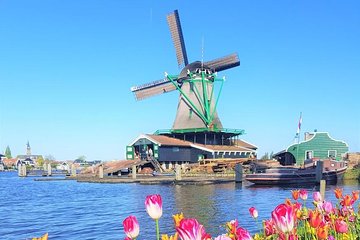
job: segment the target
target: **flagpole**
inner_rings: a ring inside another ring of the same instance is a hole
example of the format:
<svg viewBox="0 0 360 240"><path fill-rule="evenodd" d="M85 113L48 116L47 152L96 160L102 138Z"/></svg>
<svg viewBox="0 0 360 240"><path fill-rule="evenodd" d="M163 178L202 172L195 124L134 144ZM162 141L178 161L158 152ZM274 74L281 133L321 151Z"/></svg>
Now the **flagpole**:
<svg viewBox="0 0 360 240"><path fill-rule="evenodd" d="M300 134L302 119L302 112L300 112L300 116L298 125L297 134L297 153L296 160L298 160L299 145L300 139Z"/></svg>

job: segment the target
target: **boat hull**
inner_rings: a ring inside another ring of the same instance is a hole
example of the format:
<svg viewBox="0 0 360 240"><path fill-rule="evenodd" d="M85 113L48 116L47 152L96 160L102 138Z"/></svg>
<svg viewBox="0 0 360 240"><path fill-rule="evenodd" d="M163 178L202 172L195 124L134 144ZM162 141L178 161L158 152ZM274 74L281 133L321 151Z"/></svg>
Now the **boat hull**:
<svg viewBox="0 0 360 240"><path fill-rule="evenodd" d="M250 174L246 175L245 179L250 182L255 184L264 185L283 185L306 184L316 184L316 173L315 169L282 169L277 172L273 170L272 172L258 173ZM346 170L346 167L331 171L327 171L323 173L322 178L324 181L325 179L327 183L334 184L343 177Z"/></svg>

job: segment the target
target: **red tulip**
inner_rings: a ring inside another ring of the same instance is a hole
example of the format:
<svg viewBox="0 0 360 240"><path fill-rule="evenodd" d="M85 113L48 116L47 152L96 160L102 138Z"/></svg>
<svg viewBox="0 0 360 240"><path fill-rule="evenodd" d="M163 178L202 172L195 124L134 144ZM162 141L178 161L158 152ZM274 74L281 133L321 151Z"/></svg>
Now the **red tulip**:
<svg viewBox="0 0 360 240"><path fill-rule="evenodd" d="M352 191L353 200L354 202L358 200L359 198L359 191Z"/></svg>
<svg viewBox="0 0 360 240"><path fill-rule="evenodd" d="M309 219L309 223L311 227L316 228L322 223L322 216L320 212L316 211L314 211L310 210Z"/></svg>
<svg viewBox="0 0 360 240"><path fill-rule="evenodd" d="M304 200L307 200L308 196L307 190L305 189L301 189L299 192L299 196L302 200L306 201Z"/></svg>
<svg viewBox="0 0 360 240"><path fill-rule="evenodd" d="M335 228L336 232L340 233L344 233L348 232L348 227L346 222L341 219L336 219L335 224Z"/></svg>
<svg viewBox="0 0 360 240"><path fill-rule="evenodd" d="M138 222L135 216L128 216L123 222L124 231L126 235L129 239L134 239L139 235L139 231L140 231Z"/></svg>
<svg viewBox="0 0 360 240"><path fill-rule="evenodd" d="M270 236L274 234L275 234L276 231L274 223L272 219L268 220L265 220L264 224L264 228L265 236Z"/></svg>
<svg viewBox="0 0 360 240"><path fill-rule="evenodd" d="M342 198L342 192L343 190L339 188L336 188L334 191L336 198L338 199Z"/></svg>
<svg viewBox="0 0 360 240"><path fill-rule="evenodd" d="M279 231L284 233L291 232L294 227L296 217L295 212L292 206L288 206L285 204L279 204L271 214L275 226L278 230Z"/></svg>
<svg viewBox="0 0 360 240"><path fill-rule="evenodd" d="M239 227L238 229L237 227L236 234L236 239L239 240L252 240L251 234L246 230L243 228Z"/></svg>
<svg viewBox="0 0 360 240"><path fill-rule="evenodd" d="M293 190L291 191L292 195L292 196L294 200L298 200L300 190Z"/></svg>
<svg viewBox="0 0 360 240"><path fill-rule="evenodd" d="M180 239L185 240L206 240L211 238L209 234L206 233L204 228L203 225L199 224L197 220L195 219L182 219L179 225L176 229L176 230L179 235Z"/></svg>
<svg viewBox="0 0 360 240"><path fill-rule="evenodd" d="M258 216L258 211L254 208L256 207L251 207L249 210L251 216L256 219Z"/></svg>
<svg viewBox="0 0 360 240"><path fill-rule="evenodd" d="M283 233L279 233L279 236L277 240L298 240L298 237L295 232L295 234L290 233L292 234L287 235Z"/></svg>
<svg viewBox="0 0 360 240"><path fill-rule="evenodd" d="M150 195L146 197L145 204L146 210L149 215L152 219L157 220L162 216L162 200L160 195L156 194L157 195Z"/></svg>
<svg viewBox="0 0 360 240"><path fill-rule="evenodd" d="M328 238L328 226L326 225L322 226L320 226L316 231L316 232L318 239L323 240L327 240Z"/></svg>
<svg viewBox="0 0 360 240"><path fill-rule="evenodd" d="M350 195L346 195L342 198L344 199L339 203L343 206L350 206L354 203L353 200Z"/></svg>

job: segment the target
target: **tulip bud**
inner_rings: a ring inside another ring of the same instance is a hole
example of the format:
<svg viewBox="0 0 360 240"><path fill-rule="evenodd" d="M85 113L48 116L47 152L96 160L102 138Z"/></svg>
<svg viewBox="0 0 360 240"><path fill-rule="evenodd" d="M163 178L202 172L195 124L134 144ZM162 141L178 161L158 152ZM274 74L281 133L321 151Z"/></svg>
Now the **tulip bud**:
<svg viewBox="0 0 360 240"><path fill-rule="evenodd" d="M253 207L252 206L249 210L251 216L256 219L258 216L258 211Z"/></svg>
<svg viewBox="0 0 360 240"><path fill-rule="evenodd" d="M308 196L307 190L303 189L301 189L299 193L299 197L303 200L305 200L303 201L307 200Z"/></svg>
<svg viewBox="0 0 360 240"><path fill-rule="evenodd" d="M146 210L149 215L152 219L157 220L162 216L162 200L160 195L156 194L157 195L150 195L146 197L145 204Z"/></svg>
<svg viewBox="0 0 360 240"><path fill-rule="evenodd" d="M322 197L320 193L321 192L316 191L318 192L314 192L313 194L313 198L316 203L317 201L317 203L322 201Z"/></svg>
<svg viewBox="0 0 360 240"><path fill-rule="evenodd" d="M132 239L136 238L139 234L139 225L137 220L135 216L128 216L123 222L124 231L127 237L131 239Z"/></svg>

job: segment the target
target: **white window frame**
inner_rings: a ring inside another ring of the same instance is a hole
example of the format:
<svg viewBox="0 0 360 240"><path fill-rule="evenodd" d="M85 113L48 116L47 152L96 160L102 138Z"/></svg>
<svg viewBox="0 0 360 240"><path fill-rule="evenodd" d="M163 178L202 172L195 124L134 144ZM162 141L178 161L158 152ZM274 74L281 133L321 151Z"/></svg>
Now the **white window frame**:
<svg viewBox="0 0 360 240"><path fill-rule="evenodd" d="M307 150L306 149L304 158L305 160L309 158L307 158L308 152L311 152L311 158L310 159L314 158L314 151L312 150Z"/></svg>
<svg viewBox="0 0 360 240"><path fill-rule="evenodd" d="M330 152L335 152L335 154L334 158L336 158L337 154L337 150L328 150L328 157L330 157Z"/></svg>

